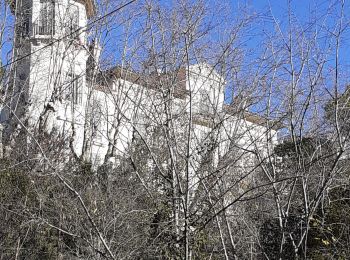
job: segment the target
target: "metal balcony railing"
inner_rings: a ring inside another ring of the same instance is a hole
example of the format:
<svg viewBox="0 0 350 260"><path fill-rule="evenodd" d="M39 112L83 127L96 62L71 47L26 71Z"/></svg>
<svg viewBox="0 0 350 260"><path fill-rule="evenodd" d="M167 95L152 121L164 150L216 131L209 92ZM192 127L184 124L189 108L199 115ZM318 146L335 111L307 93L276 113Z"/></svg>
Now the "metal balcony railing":
<svg viewBox="0 0 350 260"><path fill-rule="evenodd" d="M33 23L32 27L33 29L33 36L41 35L44 36L53 36L55 33L55 28L54 24L50 23L44 23L40 22L42 23Z"/></svg>
<svg viewBox="0 0 350 260"><path fill-rule="evenodd" d="M38 36L50 36L52 37L57 33L56 28L53 24L36 23L32 23L32 35L33 37ZM79 26L75 26L73 27L65 27L60 29L59 31L60 31L63 37L64 35L66 39L71 40L76 40L80 39L81 31Z"/></svg>

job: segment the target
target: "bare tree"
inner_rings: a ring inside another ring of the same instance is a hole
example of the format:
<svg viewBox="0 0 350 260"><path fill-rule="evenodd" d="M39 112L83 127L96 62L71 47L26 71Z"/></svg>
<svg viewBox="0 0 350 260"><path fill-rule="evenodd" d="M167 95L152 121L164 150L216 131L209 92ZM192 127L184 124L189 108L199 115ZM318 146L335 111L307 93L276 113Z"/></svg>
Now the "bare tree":
<svg viewBox="0 0 350 260"><path fill-rule="evenodd" d="M253 14L245 7L236 12L235 20L228 5L217 2L214 8L205 1L176 1L170 6L151 1L126 1L115 6L113 2L103 1L98 3L98 12L86 28L75 28L68 9L61 10L57 23L65 24L68 16L74 28L55 41L45 40L42 48L29 53L17 47L27 41L14 39L14 59L9 61L9 78L3 103L12 121L4 139L7 149L1 164L1 222L10 224L2 229L1 258L147 259L303 259L314 257L320 252L339 257L339 252L330 254L327 243L334 249L344 250L332 237L348 241L334 229L328 234L322 223L333 222L330 212L338 209L332 198L345 198L337 187L346 184L347 165L345 161L348 141L347 110L347 94L341 95L342 69L339 58L343 36L348 30L345 2L335 1L323 12L314 16L305 26L297 21L289 1L286 24L280 23L270 10L267 15ZM245 44L252 27L257 30L267 19L272 25L261 38L261 50L250 50ZM38 110L33 110L24 90L27 85L35 91L36 86L45 94L36 96L40 105ZM75 64L83 52L90 66L80 70L66 64ZM38 67L46 58L50 73L41 73ZM26 11L17 16L16 23L25 24ZM37 75L38 84L32 84L25 75ZM33 71L24 71L28 56L31 61ZM76 83L83 79L85 88L81 93ZM278 146L277 131L284 136ZM336 22L330 27L327 19ZM335 64L328 63L335 56ZM7 27L7 17L2 24Z"/></svg>

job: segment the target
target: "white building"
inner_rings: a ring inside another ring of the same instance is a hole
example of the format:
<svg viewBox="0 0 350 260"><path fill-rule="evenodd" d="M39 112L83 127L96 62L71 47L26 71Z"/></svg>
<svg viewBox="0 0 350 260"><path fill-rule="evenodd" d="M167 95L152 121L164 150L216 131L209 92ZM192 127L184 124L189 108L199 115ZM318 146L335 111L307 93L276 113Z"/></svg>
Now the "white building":
<svg viewBox="0 0 350 260"><path fill-rule="evenodd" d="M194 150L209 144L209 137L214 135L221 140L216 155L225 154L232 144L233 137L240 138L236 145L245 149L256 149L256 139L265 140L267 135L276 140L276 125L269 125L267 121L261 117L247 112L237 114L234 107L224 103L225 82L208 64L198 64L169 73L151 73L143 75L118 67L102 74L98 73L94 76L87 66L98 53L98 48L87 44L86 25L95 12L93 0L18 0L12 3L13 11L17 19L16 25L15 54L16 66L12 73L13 82L7 91L8 101L2 111L2 123L4 127L4 136L10 136L20 124L29 130L41 128L48 132L55 130L67 137L67 144L77 155L98 165L106 161L114 160L125 152L136 134L147 140L151 128L153 132L156 126L166 126L170 119L177 124L171 126L180 141L189 125L193 128L192 145ZM220 126L220 131L216 133L217 126Z"/></svg>

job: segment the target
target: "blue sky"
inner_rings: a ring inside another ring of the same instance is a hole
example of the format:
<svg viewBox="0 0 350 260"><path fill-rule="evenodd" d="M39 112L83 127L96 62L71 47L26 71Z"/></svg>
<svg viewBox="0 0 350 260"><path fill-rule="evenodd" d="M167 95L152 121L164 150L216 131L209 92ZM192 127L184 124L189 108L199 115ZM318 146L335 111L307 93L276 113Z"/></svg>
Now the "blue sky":
<svg viewBox="0 0 350 260"><path fill-rule="evenodd" d="M231 6L233 11L232 15L234 16L239 6L249 6L251 11L269 17L273 15L283 28L285 28L287 21L286 13L288 12L288 0L222 0ZM319 14L324 13L327 9L332 1L326 0L292 0L291 3L291 10L297 22L301 24L307 23L312 17L310 13L315 12ZM342 41L342 46L340 50L340 62L350 75L350 34L348 31ZM251 37L247 42L247 46L253 49L260 46L262 41L257 32L257 34ZM9 43L1 47L1 57L3 64L6 64L7 59L7 55L11 49L11 45ZM267 18L265 23L256 25L255 30L259 31L261 29L273 30L273 23ZM335 21L334 16L330 16L326 21L329 26ZM346 3L345 8L345 13L350 13L350 7L349 3ZM214 4L215 0L207 0L207 3L215 8ZM160 0L160 3L172 2L175 0ZM13 19L9 18L8 22L10 26L13 22ZM0 19L3 14L3 7L2 5L1 10ZM348 15L347 19L349 19Z"/></svg>
<svg viewBox="0 0 350 260"><path fill-rule="evenodd" d="M311 20L314 15L320 16L321 14L324 15L330 7L331 3L336 1L324 0L295 0L291 1L285 0L242 0L238 1L230 1L234 10L237 5L245 4L251 7L251 9L257 12L262 14L273 15L276 19L282 26L286 26L287 22L288 22L286 14L288 13L288 3L291 2L291 11L293 15L297 22L301 25L305 25ZM341 58L341 62L350 65L350 31L349 28L342 39ZM345 1L344 11L346 16L345 21L349 22L350 14L350 1ZM327 25L331 26L336 20L335 14L330 14L326 21ZM258 38L253 40L253 42L260 43Z"/></svg>

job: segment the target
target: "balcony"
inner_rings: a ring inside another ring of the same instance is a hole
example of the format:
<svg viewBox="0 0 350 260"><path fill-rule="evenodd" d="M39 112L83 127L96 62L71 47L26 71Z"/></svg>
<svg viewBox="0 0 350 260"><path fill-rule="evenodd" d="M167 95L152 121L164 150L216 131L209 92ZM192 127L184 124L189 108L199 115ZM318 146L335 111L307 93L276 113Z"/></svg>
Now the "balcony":
<svg viewBox="0 0 350 260"><path fill-rule="evenodd" d="M80 35L82 34L81 27L78 26L70 27L67 26L61 29L58 28L58 32L56 26L52 24L34 23L32 25L32 32L31 37L34 38L42 38L46 39L53 38L57 37L59 35L65 39L65 40L74 41L77 43L83 44L86 41L82 40L82 39Z"/></svg>
<svg viewBox="0 0 350 260"><path fill-rule="evenodd" d="M37 37L40 36L40 38L52 38L55 34L55 25L50 23L44 23L40 22L42 23L33 23L32 26L32 30L33 34L32 35L33 37Z"/></svg>

